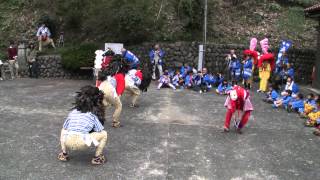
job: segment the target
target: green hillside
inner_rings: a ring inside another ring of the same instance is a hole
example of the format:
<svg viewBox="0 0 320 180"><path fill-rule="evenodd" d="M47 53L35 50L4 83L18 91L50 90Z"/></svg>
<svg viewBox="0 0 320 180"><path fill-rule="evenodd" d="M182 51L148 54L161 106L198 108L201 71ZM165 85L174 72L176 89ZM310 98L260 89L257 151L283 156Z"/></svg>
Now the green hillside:
<svg viewBox="0 0 320 180"><path fill-rule="evenodd" d="M98 43L107 42L121 42L133 44L144 42L163 41L202 41L204 0L81 0L5 0L0 2L0 48L4 48L9 40L22 41L35 41L35 33L39 22L44 21L48 23L56 39L60 31L64 32L67 43L94 42ZM296 47L314 48L317 22L305 18L303 9L317 2L316 0L280 0L276 1L268 0L208 0L208 41L218 43L233 43L248 44L250 37L262 38L267 34L271 34L271 45L277 46L280 39L291 39Z"/></svg>

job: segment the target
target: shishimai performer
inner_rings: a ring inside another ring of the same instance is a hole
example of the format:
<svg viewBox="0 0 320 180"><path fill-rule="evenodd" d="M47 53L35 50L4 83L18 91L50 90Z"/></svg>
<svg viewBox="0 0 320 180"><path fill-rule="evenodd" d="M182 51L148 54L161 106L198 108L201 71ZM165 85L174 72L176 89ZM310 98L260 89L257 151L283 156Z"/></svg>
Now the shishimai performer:
<svg viewBox="0 0 320 180"><path fill-rule="evenodd" d="M68 161L69 157L68 150L84 150L89 148L93 144L96 148L95 156L92 158L91 163L95 165L103 164L106 160L103 154L103 150L107 142L107 133L104 129L103 125L104 121L104 114L105 110L102 102L103 98L103 94L98 88L90 86L84 86L77 94L75 98L75 106L69 114L64 123L61 132L60 142L61 144L61 152L58 156L59 161Z"/></svg>
<svg viewBox="0 0 320 180"><path fill-rule="evenodd" d="M235 125L236 131L240 134L242 133L242 129L246 124L248 122L250 115L253 110L253 107L251 102L250 99L249 91L239 86L235 85L232 90L229 91L227 98L224 105L227 109L224 126L224 132L229 132L230 122L233 115L233 114L241 120L239 121L235 120ZM240 118L240 114L241 110L243 112L241 116Z"/></svg>
<svg viewBox="0 0 320 180"><path fill-rule="evenodd" d="M101 76L100 74L99 80L103 81L99 87L99 88L104 94L104 99L103 101L106 106L111 105L115 106L115 111L113 115L113 122L112 126L116 128L120 127L120 116L122 109L122 103L120 98L125 91L125 90L132 96L132 100L130 106L131 107L137 107L137 100L141 93L141 91L146 91L151 81L151 77L150 66L148 63L141 64L137 69L129 69L132 67L132 63L128 62L125 58L123 58L119 55L114 55L108 67L102 71Z"/></svg>

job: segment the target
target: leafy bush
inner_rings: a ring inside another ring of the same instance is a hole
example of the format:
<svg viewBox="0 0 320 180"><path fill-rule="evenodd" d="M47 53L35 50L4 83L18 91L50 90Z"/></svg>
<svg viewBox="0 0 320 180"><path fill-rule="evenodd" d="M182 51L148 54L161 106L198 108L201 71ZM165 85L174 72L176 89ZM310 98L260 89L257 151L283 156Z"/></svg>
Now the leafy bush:
<svg viewBox="0 0 320 180"><path fill-rule="evenodd" d="M310 6L318 2L318 0L276 0L280 3L290 5L290 4L293 5L300 5L305 7Z"/></svg>
<svg viewBox="0 0 320 180"><path fill-rule="evenodd" d="M303 33L304 29L305 19L303 8L295 7L290 7L286 13L285 11L285 17L281 17L278 22L279 29L283 31L285 31L288 29L290 29L292 33L294 33L297 35L301 33Z"/></svg>
<svg viewBox="0 0 320 180"><path fill-rule="evenodd" d="M62 59L62 63L63 67L69 70L76 71L80 69L80 67L93 67L95 55L94 53L98 48L99 47L94 44L93 44L85 43L87 44L82 44L78 46L71 47L61 50Z"/></svg>
<svg viewBox="0 0 320 180"><path fill-rule="evenodd" d="M280 11L281 10L281 6L278 4L273 2L269 4L269 9L272 11Z"/></svg>

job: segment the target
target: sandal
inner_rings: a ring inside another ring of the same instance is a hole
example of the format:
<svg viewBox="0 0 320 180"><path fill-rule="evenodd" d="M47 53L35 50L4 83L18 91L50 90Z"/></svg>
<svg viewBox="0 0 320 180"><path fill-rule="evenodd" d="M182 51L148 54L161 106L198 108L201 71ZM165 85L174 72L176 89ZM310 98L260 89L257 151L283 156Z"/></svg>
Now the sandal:
<svg viewBox="0 0 320 180"><path fill-rule="evenodd" d="M106 159L104 156L104 155L101 154L101 155L94 157L92 159L91 163L94 165L100 165L105 163Z"/></svg>
<svg viewBox="0 0 320 180"><path fill-rule="evenodd" d="M64 153L62 152L58 154L58 158L60 161L64 161L64 162L69 160L69 157L67 153Z"/></svg>
<svg viewBox="0 0 320 180"><path fill-rule="evenodd" d="M130 104L130 107L133 108L138 108L140 106L136 104Z"/></svg>
<svg viewBox="0 0 320 180"><path fill-rule="evenodd" d="M223 132L227 133L228 132L230 131L229 128L225 127L223 128Z"/></svg>
<svg viewBox="0 0 320 180"><path fill-rule="evenodd" d="M238 134L242 134L243 133L240 128L237 128L236 131Z"/></svg>
<svg viewBox="0 0 320 180"><path fill-rule="evenodd" d="M114 128L119 128L123 126L119 124L121 123L113 123L112 126Z"/></svg>

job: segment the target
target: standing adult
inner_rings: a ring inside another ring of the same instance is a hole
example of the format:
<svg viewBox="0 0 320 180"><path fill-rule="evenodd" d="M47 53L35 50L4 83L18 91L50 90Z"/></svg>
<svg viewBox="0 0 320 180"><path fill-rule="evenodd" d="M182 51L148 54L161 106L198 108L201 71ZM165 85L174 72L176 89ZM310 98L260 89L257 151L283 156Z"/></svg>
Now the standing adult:
<svg viewBox="0 0 320 180"><path fill-rule="evenodd" d="M19 67L17 59L17 55L18 51L16 46L15 46L13 41L11 41L9 46L7 50L8 53L9 65L11 75L11 79L12 79L16 76L17 77L19 77Z"/></svg>
<svg viewBox="0 0 320 180"><path fill-rule="evenodd" d="M45 23L42 23L38 30L36 35L37 35L39 43L39 51L42 51L43 46L46 46L50 44L54 49L55 47L55 45L52 38L51 37L51 33L48 27L47 28Z"/></svg>
<svg viewBox="0 0 320 180"><path fill-rule="evenodd" d="M227 75L227 79L230 80L231 80L232 76L232 59L236 59L237 57L235 53L235 50L233 49L231 49L229 55L228 53L226 59L225 57L226 62L226 66L225 70L228 74Z"/></svg>
<svg viewBox="0 0 320 180"><path fill-rule="evenodd" d="M149 56L152 64L153 66L153 72L152 79L155 80L156 78L156 68L158 68L159 74L159 76L162 76L163 74L163 67L162 67L164 62L163 60L165 53L162 49L161 49L159 44L156 44L153 49L149 52Z"/></svg>
<svg viewBox="0 0 320 180"><path fill-rule="evenodd" d="M122 54L122 56L130 65L130 69L137 69L140 64L140 61L137 56L130 51L125 49L126 48L122 48L121 50Z"/></svg>
<svg viewBox="0 0 320 180"><path fill-rule="evenodd" d="M39 70L39 65L36 59L37 54L37 50L35 48L34 44L30 44L29 46L29 50L27 56L28 65L29 69L29 77L34 78L38 78Z"/></svg>

